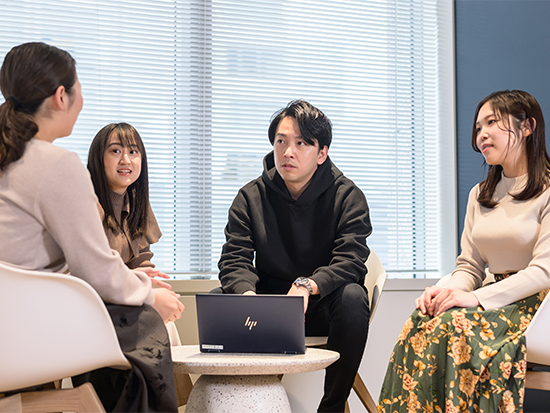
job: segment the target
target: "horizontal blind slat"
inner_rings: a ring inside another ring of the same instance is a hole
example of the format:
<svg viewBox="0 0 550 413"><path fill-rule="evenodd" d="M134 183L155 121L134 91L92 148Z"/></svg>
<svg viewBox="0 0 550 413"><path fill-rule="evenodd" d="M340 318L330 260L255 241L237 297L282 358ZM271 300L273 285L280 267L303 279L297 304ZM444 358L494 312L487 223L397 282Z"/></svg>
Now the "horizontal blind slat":
<svg viewBox="0 0 550 413"><path fill-rule="evenodd" d="M334 123L334 139L329 154L340 169L364 191L368 201L374 230L367 243L380 255L389 273L413 275L430 273L439 269L439 230L445 217L440 214L438 131L440 104L440 70L452 71L452 64L442 58L440 32L450 38L451 19L440 19L437 0L379 1L345 0L319 3L313 0L211 0L129 0L113 2L105 0L0 1L0 58L19 42L42 40L68 50L75 57L86 103L71 136L55 143L75 151L86 163L87 149L96 132L107 123L123 121L133 124L144 138L149 161L151 203L164 235L152 248L158 268L171 272L215 274L229 207L239 188L261 174L262 158L272 149L266 137L271 114L294 99L304 98L323 110Z"/></svg>

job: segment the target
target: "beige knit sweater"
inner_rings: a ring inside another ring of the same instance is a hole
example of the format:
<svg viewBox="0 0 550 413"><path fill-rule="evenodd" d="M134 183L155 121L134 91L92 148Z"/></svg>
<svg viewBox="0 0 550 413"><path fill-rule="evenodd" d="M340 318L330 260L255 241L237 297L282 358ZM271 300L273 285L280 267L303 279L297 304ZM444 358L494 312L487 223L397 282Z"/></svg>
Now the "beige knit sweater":
<svg viewBox="0 0 550 413"><path fill-rule="evenodd" d="M97 208L97 201L88 172L76 154L44 141L31 139L22 158L10 165L0 176L0 260L29 269L70 273L86 281L94 287L105 302L128 305L154 304L154 298L150 280L145 273L129 271L117 252L110 250Z"/></svg>
<svg viewBox="0 0 550 413"><path fill-rule="evenodd" d="M500 203L493 209L483 207L478 203L479 185L475 186L470 192L461 244L462 252L457 261L457 266L447 287L455 287L465 291L473 291L485 309L493 309L507 305L550 287L550 188L546 189L539 197L526 201L516 201L508 193L517 193L526 185L527 175L516 178L507 178L503 176L496 188L493 198ZM486 265L491 273L518 272L512 276L495 284L479 288L485 276Z"/></svg>

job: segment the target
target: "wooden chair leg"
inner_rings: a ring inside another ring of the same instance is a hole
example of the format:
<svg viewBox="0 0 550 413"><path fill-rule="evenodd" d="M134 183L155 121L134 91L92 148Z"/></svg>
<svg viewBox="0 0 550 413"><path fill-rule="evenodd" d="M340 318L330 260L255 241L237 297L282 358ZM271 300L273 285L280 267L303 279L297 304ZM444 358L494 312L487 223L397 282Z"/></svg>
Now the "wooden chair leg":
<svg viewBox="0 0 550 413"><path fill-rule="evenodd" d="M61 389L62 380L56 380L55 381L47 383L43 385L42 386L43 390L52 390Z"/></svg>
<svg viewBox="0 0 550 413"><path fill-rule="evenodd" d="M182 406L187 404L189 397L191 391L193 387L193 384L189 375L190 374L179 373L175 373L175 380L177 403L178 407Z"/></svg>
<svg viewBox="0 0 550 413"><path fill-rule="evenodd" d="M526 374L525 383L525 387L528 388L540 390L550 390L550 371L536 371L528 370Z"/></svg>
<svg viewBox="0 0 550 413"><path fill-rule="evenodd" d="M21 394L17 394L12 396L0 398L0 413L23 413L23 407L22 405Z"/></svg>
<svg viewBox="0 0 550 413"><path fill-rule="evenodd" d="M360 376L359 373L357 373L354 381L353 388L359 398L369 413L377 413L377 406Z"/></svg>
<svg viewBox="0 0 550 413"><path fill-rule="evenodd" d="M376 413L378 412L376 403L374 401L362 379L358 373L356 373L353 388L357 395L360 400L369 413ZM346 400L344 413L350 413L349 403ZM282 380L283 375L278 375L279 379Z"/></svg>
<svg viewBox="0 0 550 413"><path fill-rule="evenodd" d="M61 412L68 411L80 413L106 413L93 387L90 383L86 383L76 389L50 390L27 392L19 393L4 399L0 399L0 412L42 413L45 412Z"/></svg>

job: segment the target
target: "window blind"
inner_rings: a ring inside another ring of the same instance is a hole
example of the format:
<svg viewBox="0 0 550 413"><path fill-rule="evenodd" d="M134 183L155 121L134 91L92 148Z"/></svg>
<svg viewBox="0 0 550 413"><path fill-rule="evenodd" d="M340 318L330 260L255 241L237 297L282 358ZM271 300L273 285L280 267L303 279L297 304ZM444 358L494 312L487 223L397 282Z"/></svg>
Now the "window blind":
<svg viewBox="0 0 550 413"><path fill-rule="evenodd" d="M88 147L96 132L107 123L125 121L135 126L144 140L149 161L151 203L164 236L152 248L157 267L178 277L215 277L229 207L239 188L261 174L263 156L272 149L266 135L272 113L294 99L306 99L326 113L333 123L333 143L328 153L337 166L365 192L370 208L373 232L367 243L378 253L391 277L437 276L451 268L455 257L454 154L452 3L433 0L370 1L256 0L201 0L62 1L0 0L0 52L2 60L11 47L26 41L44 41L69 51L75 57L84 95L84 107L72 135L55 143L74 151L86 162Z"/></svg>

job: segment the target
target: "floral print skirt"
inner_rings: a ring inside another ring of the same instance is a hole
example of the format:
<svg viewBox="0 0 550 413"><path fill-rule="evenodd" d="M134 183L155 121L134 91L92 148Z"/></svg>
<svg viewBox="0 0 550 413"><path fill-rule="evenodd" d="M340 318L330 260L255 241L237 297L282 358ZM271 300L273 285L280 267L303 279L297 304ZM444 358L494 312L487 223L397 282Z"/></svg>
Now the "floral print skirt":
<svg viewBox="0 0 550 413"><path fill-rule="evenodd" d="M522 411L526 368L525 353L525 331L545 296L546 290L502 308L485 311L480 307L454 308L436 317L422 315L417 309L406 322L393 350L381 392L378 408L379 412L481 412L489 413Z"/></svg>

